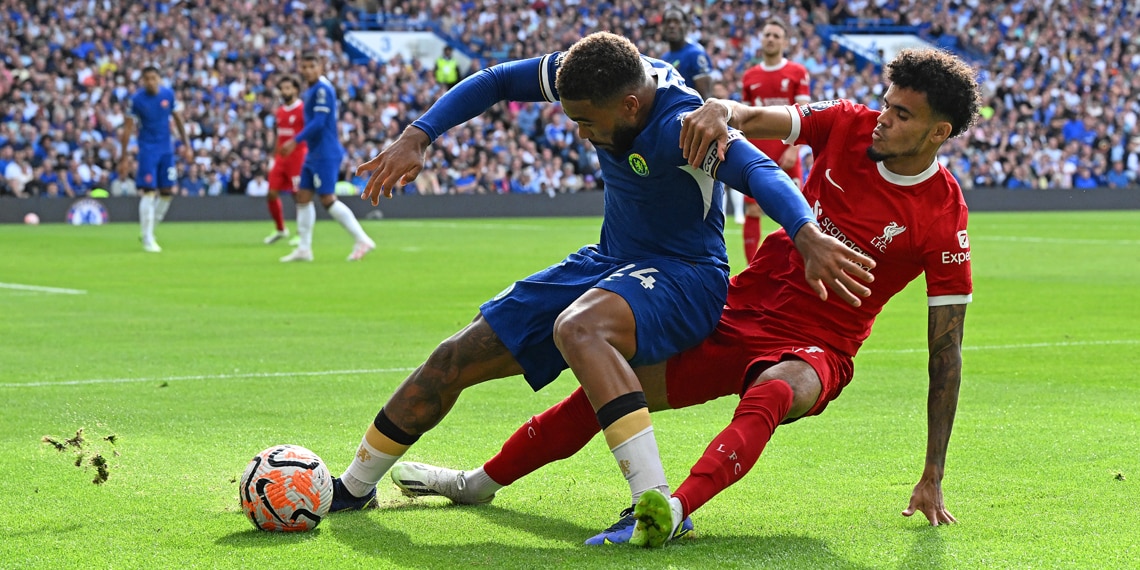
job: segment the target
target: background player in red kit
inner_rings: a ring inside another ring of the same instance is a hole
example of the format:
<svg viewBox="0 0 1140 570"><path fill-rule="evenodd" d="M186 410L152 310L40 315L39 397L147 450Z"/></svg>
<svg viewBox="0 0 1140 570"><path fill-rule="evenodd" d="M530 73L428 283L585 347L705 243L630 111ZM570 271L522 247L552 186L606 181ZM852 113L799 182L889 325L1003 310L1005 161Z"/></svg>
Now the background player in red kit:
<svg viewBox="0 0 1140 570"><path fill-rule="evenodd" d="M714 439L671 498L653 490L643 494L628 518L637 522L635 531L623 534L630 543L656 546L673 536L681 520L750 471L779 424L821 412L852 379L854 357L886 301L925 271L927 288L929 361L928 424L925 466L903 516L922 511L932 526L956 521L944 505L941 485L961 377L961 348L966 304L972 300L972 286L966 205L956 180L935 158L944 141L964 132L974 123L981 98L973 69L952 55L936 50L904 50L884 70L892 84L883 96L883 112L842 100L796 106L752 107L713 99L684 120L681 145L691 163L701 163L709 153L722 153L729 138L725 115L748 136L811 145L817 158L803 191L824 231L875 260L871 293L856 307L833 298L822 302L801 279L802 261L781 229L764 241L749 267L731 281L725 308L715 332L701 344L660 364L636 369L651 410L686 407L735 393L742 398L729 425ZM479 468L466 472L412 463L396 464L392 478L406 494L445 496L458 503L487 503L498 490L547 463L571 456L600 430L586 396L581 390L526 423L509 438L500 453ZM608 542L623 542L616 524Z"/></svg>
<svg viewBox="0 0 1140 570"><path fill-rule="evenodd" d="M299 143L288 154L280 154L279 150L284 142L291 139L304 128L304 114L303 103L298 96L300 92L300 83L295 77L287 75L280 78L276 83L283 103L276 109L275 135L276 139L273 147L278 151L272 159L268 179L269 191L267 196L268 208L276 227L275 231L263 240L267 245L289 236L289 232L285 225L282 204L280 197L281 192L295 193L308 145L303 141Z"/></svg>
<svg viewBox="0 0 1140 570"><path fill-rule="evenodd" d="M803 104L810 102L810 79L806 68L799 64L788 60L785 55L789 42L787 25L779 18L768 19L762 29L762 62L748 69L742 76L742 101L748 105L761 106ZM798 146L786 144L779 140L750 139L752 143L774 161L800 186L803 176ZM740 195L744 210L743 231L745 257L750 260L758 247L761 239L761 216L763 212L757 203L749 197Z"/></svg>

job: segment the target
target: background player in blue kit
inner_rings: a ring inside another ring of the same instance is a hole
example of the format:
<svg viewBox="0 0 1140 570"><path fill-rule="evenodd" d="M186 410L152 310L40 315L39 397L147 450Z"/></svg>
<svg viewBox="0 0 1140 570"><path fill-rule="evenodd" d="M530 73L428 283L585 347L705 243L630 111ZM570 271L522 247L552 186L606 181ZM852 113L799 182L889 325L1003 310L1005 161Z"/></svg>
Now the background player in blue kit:
<svg viewBox="0 0 1140 570"><path fill-rule="evenodd" d="M671 4L666 6L662 14L662 39L669 44L669 51L660 57L674 66L684 79L686 84L696 90L703 100L711 96L712 86L712 65L711 60L704 48L700 44L687 40L689 24L688 15L677 5Z"/></svg>
<svg viewBox="0 0 1140 570"><path fill-rule="evenodd" d="M870 292L844 271L874 262L821 233L806 202L786 175L751 145L733 144L722 163L712 152L701 170L689 166L677 145L683 116L703 103L668 63L643 57L628 39L601 31L576 42L567 52L497 65L474 74L451 89L384 151L357 169L357 174L373 171L363 195L376 203L382 195L390 197L394 186L412 181L423 168L426 149L441 133L473 117L500 100L560 102L581 133L598 148L606 192L600 243L581 248L562 262L515 283L483 305L473 322L444 342L397 389L367 429L352 463L334 483L332 511L365 508L375 495L375 485L418 438L441 421L464 389L487 380L521 374L535 391L553 381L567 367L572 369L591 401L607 441L635 497L649 489L668 490L645 400L631 365L658 363L704 339L716 325L727 294L728 265L722 231L721 189L714 176L755 195L787 229L808 261L807 280L825 298L824 282L853 304Z"/></svg>
<svg viewBox="0 0 1140 570"><path fill-rule="evenodd" d="M138 153L136 185L140 194L139 213L141 236L144 251L154 253L161 252L161 248L156 242L153 229L166 215L173 197L173 187L177 178L171 134L170 121L174 121L184 152L191 152L183 121L175 108L174 92L169 88L161 85L159 70L153 66L147 66L142 70L141 81L142 88L131 97L126 119L120 134L120 154L118 172L120 177L126 178L129 165L126 156L130 139L137 124L138 130L137 145Z"/></svg>
<svg viewBox="0 0 1140 570"><path fill-rule="evenodd" d="M309 149L303 164L297 192L295 197L299 243L294 251L281 258L282 262L313 261L312 236L316 213L312 200L315 192L328 212L357 241L347 260L354 261L361 259L375 247L375 243L364 231L351 210L337 199L334 193L345 151L338 139L338 108L336 92L330 81L323 76L323 65L319 55L312 53L302 55L299 70L303 80L308 87L302 96L304 103L304 129L278 148L278 154L283 156L291 153L299 142L305 141Z"/></svg>

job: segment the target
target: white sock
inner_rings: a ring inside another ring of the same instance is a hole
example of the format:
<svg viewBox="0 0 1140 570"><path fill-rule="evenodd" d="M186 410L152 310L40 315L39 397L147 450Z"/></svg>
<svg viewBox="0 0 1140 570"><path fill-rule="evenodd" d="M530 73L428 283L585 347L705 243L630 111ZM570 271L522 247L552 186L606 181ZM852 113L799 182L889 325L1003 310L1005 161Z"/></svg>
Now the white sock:
<svg viewBox="0 0 1140 570"><path fill-rule="evenodd" d="M632 497L632 504L636 504L641 495L649 489L656 489L660 491L667 497L671 495L663 469L656 442L653 427L649 426L615 447L611 450L630 486Z"/></svg>
<svg viewBox="0 0 1140 570"><path fill-rule="evenodd" d="M156 199L154 193L145 193L140 197L139 208L140 232L145 243L152 243L154 240L154 228L155 206Z"/></svg>
<svg viewBox="0 0 1140 570"><path fill-rule="evenodd" d="M475 496L477 500L483 500L493 495L505 486L494 481L490 476L486 474L482 466L474 470L464 473L465 488Z"/></svg>
<svg viewBox="0 0 1140 570"><path fill-rule="evenodd" d="M296 205L297 227L298 236L300 237L299 249L307 250L311 250L313 229L315 224L316 212L313 202Z"/></svg>
<svg viewBox="0 0 1140 570"><path fill-rule="evenodd" d="M348 231L358 242L372 243L372 241L362 228L351 209L338 200L336 201L327 209L330 215Z"/></svg>
<svg viewBox="0 0 1140 570"><path fill-rule="evenodd" d="M155 226L163 220L171 205L173 197L171 196L161 196L156 197L154 220Z"/></svg>
<svg viewBox="0 0 1140 570"><path fill-rule="evenodd" d="M403 455L392 455L381 452L368 443L367 434L362 440L356 455L350 465L341 476L341 481L353 496L361 497L369 493L377 484L384 475L399 459Z"/></svg>

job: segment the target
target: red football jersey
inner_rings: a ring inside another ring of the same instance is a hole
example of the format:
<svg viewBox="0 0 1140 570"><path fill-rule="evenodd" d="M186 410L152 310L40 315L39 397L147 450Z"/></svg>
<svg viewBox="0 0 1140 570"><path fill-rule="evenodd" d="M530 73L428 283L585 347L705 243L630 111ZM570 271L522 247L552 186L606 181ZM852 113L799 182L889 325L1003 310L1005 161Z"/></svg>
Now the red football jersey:
<svg viewBox="0 0 1140 570"><path fill-rule="evenodd" d="M816 159L802 192L817 216L822 231L876 260L871 296L862 300L862 307L853 307L832 293L826 302L820 300L804 279L804 261L782 228L765 239L750 264L764 270L747 270L735 277L726 303L730 306L765 311L788 338L822 339L839 352L853 357L870 332L874 319L888 300L925 271L928 306L968 303L973 299L966 203L956 179L936 161L924 172L915 176L898 176L866 156L879 112L847 101L826 101L787 107L792 116L792 131L786 143L811 145Z"/></svg>
<svg viewBox="0 0 1140 570"><path fill-rule="evenodd" d="M753 66L745 72L742 78L742 99L744 103L755 106L791 105L810 102L810 77L805 67L797 63L782 59L780 64L773 67L766 67L763 63ZM789 145L780 140L751 140L752 143L774 161L778 161ZM798 179L802 174L798 157L793 178Z"/></svg>
<svg viewBox="0 0 1140 570"><path fill-rule="evenodd" d="M303 101L297 97L291 105L280 105L276 112L276 123L277 147L281 146L286 140L292 139L304 129L304 114ZM280 161L288 161L297 156L303 157L307 149L306 142L298 142L293 152L284 157L275 157Z"/></svg>

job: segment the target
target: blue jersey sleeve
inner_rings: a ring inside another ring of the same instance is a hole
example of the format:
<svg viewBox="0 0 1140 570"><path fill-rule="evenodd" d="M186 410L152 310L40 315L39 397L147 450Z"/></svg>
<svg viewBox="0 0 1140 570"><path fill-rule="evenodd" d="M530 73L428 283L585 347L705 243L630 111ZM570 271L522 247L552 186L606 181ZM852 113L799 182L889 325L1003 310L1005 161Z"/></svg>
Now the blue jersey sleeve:
<svg viewBox="0 0 1140 570"><path fill-rule="evenodd" d="M805 224L815 222L815 217L803 195L790 178L778 165L754 146L746 142L740 131L731 130L724 162L717 160L715 147L711 147L702 164L702 169L711 176L751 197L757 201L765 213L784 227L789 238L793 239L800 228Z"/></svg>
<svg viewBox="0 0 1140 570"><path fill-rule="evenodd" d="M558 101L558 96L554 84L559 54L555 53L536 58L508 62L484 69L465 79L447 92L418 119L411 124L424 131L432 142L448 130L477 116L499 101Z"/></svg>
<svg viewBox="0 0 1140 570"><path fill-rule="evenodd" d="M312 114L306 117L305 126L293 139L297 142L308 142L312 144L316 142L317 133L320 133L331 119L336 101L335 91L325 85L319 83L313 96L315 100L311 108Z"/></svg>

